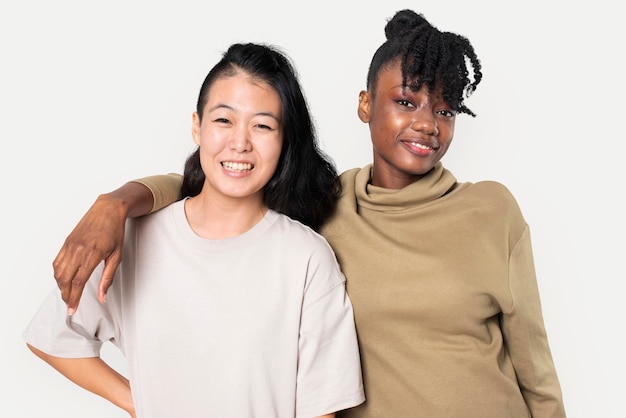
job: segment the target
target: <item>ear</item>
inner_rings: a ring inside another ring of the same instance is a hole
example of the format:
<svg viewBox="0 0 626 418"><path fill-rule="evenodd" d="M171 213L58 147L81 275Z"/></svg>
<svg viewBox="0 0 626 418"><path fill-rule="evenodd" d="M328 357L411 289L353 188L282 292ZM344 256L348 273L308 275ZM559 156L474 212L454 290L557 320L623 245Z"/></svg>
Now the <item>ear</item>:
<svg viewBox="0 0 626 418"><path fill-rule="evenodd" d="M369 123L370 119L370 94L366 91L361 91L359 94L358 115L361 121L365 123Z"/></svg>
<svg viewBox="0 0 626 418"><path fill-rule="evenodd" d="M195 144L200 145L200 118L197 112L193 112L192 117L192 136Z"/></svg>

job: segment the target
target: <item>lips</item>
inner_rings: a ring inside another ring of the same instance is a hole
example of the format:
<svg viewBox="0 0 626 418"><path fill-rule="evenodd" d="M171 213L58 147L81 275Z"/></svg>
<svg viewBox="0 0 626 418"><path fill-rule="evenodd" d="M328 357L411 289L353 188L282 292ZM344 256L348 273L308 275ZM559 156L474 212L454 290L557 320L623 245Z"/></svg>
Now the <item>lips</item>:
<svg viewBox="0 0 626 418"><path fill-rule="evenodd" d="M402 141L404 142L411 146L420 148L426 150L435 150L436 148L432 146L424 144L419 142L409 141Z"/></svg>
<svg viewBox="0 0 626 418"><path fill-rule="evenodd" d="M229 161L225 161L221 163L222 167L228 171L237 172L244 172L252 170L254 166L250 163L236 162Z"/></svg>
<svg viewBox="0 0 626 418"><path fill-rule="evenodd" d="M437 151L439 148L438 144L435 144L428 141L421 141L401 140L402 144L411 152L416 155L421 156L427 156Z"/></svg>

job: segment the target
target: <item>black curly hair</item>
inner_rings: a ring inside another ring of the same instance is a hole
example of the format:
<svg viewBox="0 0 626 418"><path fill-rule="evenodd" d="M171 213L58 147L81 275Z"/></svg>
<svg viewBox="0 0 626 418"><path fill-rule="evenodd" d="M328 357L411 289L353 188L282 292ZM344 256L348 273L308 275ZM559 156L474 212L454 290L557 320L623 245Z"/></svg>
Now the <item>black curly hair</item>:
<svg viewBox="0 0 626 418"><path fill-rule="evenodd" d="M456 112L476 116L464 103L464 99L472 94L482 79L481 64L473 48L468 39L458 34L440 31L432 25L421 15L410 10L406 9L397 12L387 23L385 27L386 40L374 54L369 69L367 79L367 87L374 95L380 70L400 59L404 86L416 90L425 85L431 93L438 87L442 89L443 100ZM468 61L473 72L471 80L468 68Z"/></svg>

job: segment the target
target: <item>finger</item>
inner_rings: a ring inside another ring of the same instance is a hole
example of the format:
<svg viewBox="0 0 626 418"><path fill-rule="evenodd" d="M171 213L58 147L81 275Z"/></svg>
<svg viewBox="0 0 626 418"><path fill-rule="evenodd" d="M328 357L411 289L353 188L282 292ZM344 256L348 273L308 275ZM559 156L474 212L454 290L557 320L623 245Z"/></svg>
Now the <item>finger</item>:
<svg viewBox="0 0 626 418"><path fill-rule="evenodd" d="M103 275L100 280L98 288L98 299L100 303L106 303L106 296L108 289L112 283L113 279L113 277L106 277Z"/></svg>
<svg viewBox="0 0 626 418"><path fill-rule="evenodd" d="M99 283L98 290L98 298L101 303L106 303L106 294L114 279L115 273L121 261L121 252L117 250L111 253L104 261L104 267L102 275Z"/></svg>
<svg viewBox="0 0 626 418"><path fill-rule="evenodd" d="M77 310L85 285L91 276L94 270L101 261L100 257L93 254L90 254L82 258L77 255L81 260L72 260L72 263L79 266L76 272L70 281L69 289L67 289L68 295L66 303L68 307L68 314L72 315Z"/></svg>
<svg viewBox="0 0 626 418"><path fill-rule="evenodd" d="M66 304L68 303L72 285L72 281L77 273L80 263L75 260L76 252L69 252L63 249L62 249L52 263L53 269L53 274L61 293L62 298Z"/></svg>
<svg viewBox="0 0 626 418"><path fill-rule="evenodd" d="M79 302L83 292L86 283L90 276L90 272L88 273L81 267L80 267L71 281L71 285L67 301L67 305L68 309L67 311L69 315L73 315L78 308Z"/></svg>

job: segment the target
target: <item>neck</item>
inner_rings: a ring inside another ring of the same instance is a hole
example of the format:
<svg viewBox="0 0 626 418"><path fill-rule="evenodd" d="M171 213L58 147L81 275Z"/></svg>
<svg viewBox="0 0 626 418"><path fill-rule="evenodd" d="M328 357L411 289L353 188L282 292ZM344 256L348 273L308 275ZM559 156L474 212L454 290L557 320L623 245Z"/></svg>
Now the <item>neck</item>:
<svg viewBox="0 0 626 418"><path fill-rule="evenodd" d="M399 190L421 179L424 175L411 175L404 173L394 172L378 169L377 165L374 162L372 169L371 184L378 187L389 189Z"/></svg>
<svg viewBox="0 0 626 418"><path fill-rule="evenodd" d="M253 197L242 199L224 199L220 200L206 196L202 194L188 199L185 203L185 213L190 226L199 237L210 239L225 239L240 235L255 226L264 216L268 209L259 197Z"/></svg>

